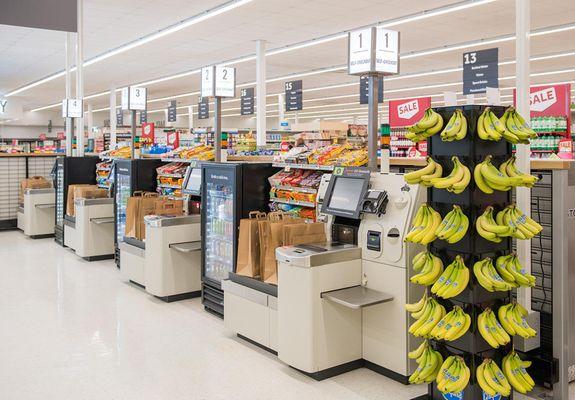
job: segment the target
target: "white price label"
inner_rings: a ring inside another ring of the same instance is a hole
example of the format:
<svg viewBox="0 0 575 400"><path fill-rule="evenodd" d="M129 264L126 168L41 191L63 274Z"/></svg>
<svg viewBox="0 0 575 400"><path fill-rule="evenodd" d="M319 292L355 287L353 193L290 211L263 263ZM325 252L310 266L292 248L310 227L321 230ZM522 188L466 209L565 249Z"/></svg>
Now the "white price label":
<svg viewBox="0 0 575 400"><path fill-rule="evenodd" d="M358 74L370 72L372 63L372 29L370 28L354 31L349 33L349 43L348 66L348 70L349 74Z"/></svg>
<svg viewBox="0 0 575 400"><path fill-rule="evenodd" d="M203 67L201 71L201 97L212 97L215 95L214 90L214 66L210 66L208 67Z"/></svg>
<svg viewBox="0 0 575 400"><path fill-rule="evenodd" d="M215 92L215 96L220 97L235 97L235 68L231 67L221 67L216 67Z"/></svg>
<svg viewBox="0 0 575 400"><path fill-rule="evenodd" d="M376 72L387 74L395 74L399 73L399 32L382 28L377 28L376 53L375 68Z"/></svg>

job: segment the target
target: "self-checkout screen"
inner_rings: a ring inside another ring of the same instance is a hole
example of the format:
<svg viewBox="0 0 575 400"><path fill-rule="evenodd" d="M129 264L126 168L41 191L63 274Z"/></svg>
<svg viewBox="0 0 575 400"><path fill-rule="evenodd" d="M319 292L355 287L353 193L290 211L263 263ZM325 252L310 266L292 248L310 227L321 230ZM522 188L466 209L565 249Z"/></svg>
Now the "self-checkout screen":
<svg viewBox="0 0 575 400"><path fill-rule="evenodd" d="M333 187L331 197L328 206L331 209L343 210L347 211L354 212L360 207L360 202L363 196L364 184L364 180L350 177L337 177Z"/></svg>
<svg viewBox="0 0 575 400"><path fill-rule="evenodd" d="M200 192L201 186L201 181L202 177L201 172L201 168L193 168L190 172L188 178L186 182L185 191L190 192Z"/></svg>

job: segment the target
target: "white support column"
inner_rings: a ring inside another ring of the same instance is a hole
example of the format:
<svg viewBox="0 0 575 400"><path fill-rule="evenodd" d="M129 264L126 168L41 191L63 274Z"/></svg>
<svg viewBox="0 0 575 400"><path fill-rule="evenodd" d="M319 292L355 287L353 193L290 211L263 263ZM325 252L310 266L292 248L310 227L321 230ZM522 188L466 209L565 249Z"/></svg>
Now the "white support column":
<svg viewBox="0 0 575 400"><path fill-rule="evenodd" d="M516 0L516 84L517 88L516 95L516 108L520 115L528 122L530 122L530 44L529 36L530 30L530 2L523 0ZM519 259L526 272L530 273L531 269L531 244L530 240L517 240L517 247ZM517 157L517 168L527 174L530 174L530 145L524 145L518 144L516 153ZM517 197L517 205L526 215L531 216L531 190L528 188L519 187L516 189ZM530 309L531 299L531 288L523 288L518 290L518 301L528 309Z"/></svg>
<svg viewBox="0 0 575 400"><path fill-rule="evenodd" d="M77 0L77 43L76 82L77 90L76 96L82 103L84 94L83 67L83 0ZM84 147L85 143L84 130L84 119L83 116L77 119L77 156L84 156Z"/></svg>
<svg viewBox="0 0 575 400"><path fill-rule="evenodd" d="M93 125L94 127L93 120L93 106L91 102L90 101L87 105L87 126L88 138L93 138Z"/></svg>
<svg viewBox="0 0 575 400"><path fill-rule="evenodd" d="M285 119L285 94L281 93L283 94L278 94L278 129L281 130L282 128L281 124Z"/></svg>
<svg viewBox="0 0 575 400"><path fill-rule="evenodd" d="M295 111L294 116L294 124L299 124L299 115L298 111Z"/></svg>
<svg viewBox="0 0 575 400"><path fill-rule="evenodd" d="M257 146L266 146L266 133L267 129L266 122L266 111L267 107L266 98L267 94L266 87L266 42L263 40L257 40L256 45L256 103L257 107L256 114L257 121L256 125L257 139Z"/></svg>
<svg viewBox="0 0 575 400"><path fill-rule="evenodd" d="M71 68L73 61L73 53L74 49L72 41L72 33L68 32L66 35L65 48L66 55L65 66L66 69L65 82L66 99L72 98ZM65 131L66 137L65 141L66 149L66 156L72 156L73 128L73 120L70 118L65 118Z"/></svg>
<svg viewBox="0 0 575 400"><path fill-rule="evenodd" d="M113 86L110 88L109 103L110 108L109 112L110 128L110 132L109 145L111 149L115 147L117 142L117 128L116 111L117 113L116 106L116 88L117 87ZM109 149L104 149L107 150Z"/></svg>
<svg viewBox="0 0 575 400"><path fill-rule="evenodd" d="M188 121L188 125L190 133L191 133L194 127L193 112L193 106L188 106L188 117L189 117Z"/></svg>

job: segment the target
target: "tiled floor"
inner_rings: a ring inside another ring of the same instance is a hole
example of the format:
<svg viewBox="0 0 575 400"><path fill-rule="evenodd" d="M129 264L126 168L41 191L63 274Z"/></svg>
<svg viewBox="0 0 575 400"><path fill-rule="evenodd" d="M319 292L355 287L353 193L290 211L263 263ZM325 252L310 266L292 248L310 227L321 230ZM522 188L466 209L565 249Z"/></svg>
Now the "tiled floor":
<svg viewBox="0 0 575 400"><path fill-rule="evenodd" d="M68 250L56 245L52 239L28 240L20 232L0 232L0 400L56 399L63 400L115 399L218 400L296 399L363 400L409 399L426 391L424 387L407 387L365 369L358 370L321 382L316 382L283 365L276 357L225 333L222 320L204 312L198 299L166 304L121 281L118 271L112 261L88 263L81 260Z"/></svg>
<svg viewBox="0 0 575 400"><path fill-rule="evenodd" d="M370 371L362 369L322 382L316 382L283 365L275 356L254 347L224 332L223 321L205 312L197 299L167 304L120 280L119 272L111 261L89 263L81 260L68 250L56 245L52 239L28 240L20 232L0 232L0 400L56 399L66 400L111 399L170 399L238 400L243 399L346 399L408 399L425 391L423 387L406 387Z"/></svg>

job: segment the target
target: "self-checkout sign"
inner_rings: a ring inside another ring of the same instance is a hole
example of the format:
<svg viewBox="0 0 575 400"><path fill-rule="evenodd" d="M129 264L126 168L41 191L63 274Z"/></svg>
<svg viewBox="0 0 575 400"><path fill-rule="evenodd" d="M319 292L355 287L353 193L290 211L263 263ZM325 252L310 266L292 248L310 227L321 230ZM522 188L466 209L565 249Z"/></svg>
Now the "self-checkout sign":
<svg viewBox="0 0 575 400"><path fill-rule="evenodd" d="M531 110L541 112L546 110L557 102L557 95L555 87L549 87L542 90L537 91L530 94L530 98Z"/></svg>

